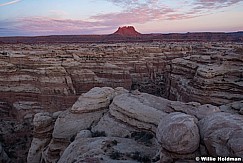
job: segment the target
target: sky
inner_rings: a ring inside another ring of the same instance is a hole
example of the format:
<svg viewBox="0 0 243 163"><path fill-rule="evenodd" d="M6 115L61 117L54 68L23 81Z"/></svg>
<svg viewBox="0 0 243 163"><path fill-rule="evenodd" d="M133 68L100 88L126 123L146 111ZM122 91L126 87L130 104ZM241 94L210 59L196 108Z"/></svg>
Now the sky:
<svg viewBox="0 0 243 163"><path fill-rule="evenodd" d="M197 32L226 32L243 31L243 0L0 0L0 36L29 36L52 35L71 35L94 34L109 34L115 32L119 26L126 26L130 25L135 27L137 31L144 34L151 33L174 33Z"/></svg>

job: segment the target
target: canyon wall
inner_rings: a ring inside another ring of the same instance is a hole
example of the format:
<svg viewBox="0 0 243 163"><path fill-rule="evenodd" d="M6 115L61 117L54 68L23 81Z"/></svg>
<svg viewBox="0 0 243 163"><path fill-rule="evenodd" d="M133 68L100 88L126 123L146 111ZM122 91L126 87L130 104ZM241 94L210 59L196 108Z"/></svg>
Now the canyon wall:
<svg viewBox="0 0 243 163"><path fill-rule="evenodd" d="M13 106L13 114L17 111L17 118L30 117L38 112L47 110L52 112L65 109L69 107L76 101L78 96L96 86L123 87L129 90L134 89L174 100L178 100L187 102L194 101L202 103L210 103L219 105L243 99L242 95L243 77L243 67L242 44L232 43L204 43L200 42L188 43L158 43L138 43L96 44L71 44L51 45L41 44L27 45L23 44L15 45L3 45L0 49L0 99L9 105Z"/></svg>
<svg viewBox="0 0 243 163"><path fill-rule="evenodd" d="M220 47L205 47L198 45L192 55L180 58L173 59L169 66L170 66L170 70L168 78L171 80L166 84L170 89L168 98L175 100L188 102L192 101L196 101L202 103L208 103L218 105L224 104L236 101L242 100L243 90L243 53L237 47L235 48L229 45L225 45Z"/></svg>
<svg viewBox="0 0 243 163"><path fill-rule="evenodd" d="M37 113L49 112L49 116L52 121L45 126L49 126L48 133L53 130L53 122L58 115L53 116L53 112L62 111L73 106L80 96L94 87L123 87L128 90L136 90L167 98L171 100L186 102L198 102L202 104L213 104L217 106L225 105L224 109L229 111L228 103L243 100L243 45L240 43L222 43L190 42L170 43L152 42L150 43L126 43L104 44L7 44L0 45L0 100L1 128L6 128L0 132L2 146L5 152L12 158L18 161L25 158L30 146L30 140L35 133L31 133L33 116ZM115 109L112 113L115 115L119 113ZM47 137L45 143L49 142L50 137ZM18 143L15 149L13 145ZM155 126L151 126L155 131ZM40 134L41 139L44 136ZM60 141L55 139L52 141ZM241 108L236 108L240 111Z"/></svg>

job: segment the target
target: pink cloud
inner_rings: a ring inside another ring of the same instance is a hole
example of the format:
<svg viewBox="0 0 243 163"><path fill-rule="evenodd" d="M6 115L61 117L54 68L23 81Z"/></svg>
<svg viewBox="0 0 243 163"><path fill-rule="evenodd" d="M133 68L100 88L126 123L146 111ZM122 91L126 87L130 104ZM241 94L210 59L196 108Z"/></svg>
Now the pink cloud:
<svg viewBox="0 0 243 163"><path fill-rule="evenodd" d="M232 5L240 2L243 0L197 0L194 5L195 5L194 9L203 9L207 10L210 9L217 9L231 6Z"/></svg>
<svg viewBox="0 0 243 163"><path fill-rule="evenodd" d="M143 24L152 21L175 20L187 19L201 16L209 14L208 10L221 8L235 4L240 2L240 0L196 0L192 2L186 1L180 1L180 8L170 7L158 0L106 0L123 7L124 9L123 11L119 12L104 14L100 14L92 16L88 20L82 20L64 19L65 13L55 10L51 11L55 18L45 17L38 17L20 18L16 20L1 22L0 23L2 30L10 30L15 31L21 34L39 35L60 34L86 34L103 33L100 31L113 31L119 26L131 24ZM12 3L16 3L18 1L11 1ZM183 8L186 8L186 11L183 11ZM211 10L215 13L217 11ZM1 28L0 33L1 35Z"/></svg>
<svg viewBox="0 0 243 163"><path fill-rule="evenodd" d="M15 27L11 26L10 28L15 29L24 33L30 33L36 35L57 34L74 34L81 33L79 34L87 33L91 33L98 32L104 30L114 30L119 26L137 23L142 24L150 21L169 20L182 19L186 19L192 17L195 12L190 14L178 13L178 11L164 5L158 5L158 0L146 0L149 2L148 4L144 3L140 3L136 0L132 0L132 3L136 4L135 6L128 8L121 12L115 13L101 14L90 17L90 21L67 19L44 17L38 17L20 18L14 21ZM128 0L125 1L120 3L128 3Z"/></svg>
<svg viewBox="0 0 243 163"><path fill-rule="evenodd" d="M110 29L109 27L105 26L101 23L96 21L97 22L85 21L81 20L63 19L55 19L47 17L34 17L28 18L30 17L26 18L22 18L16 19L13 23L13 21L9 22L5 22L5 28L8 28L16 31L17 32L24 34L28 33L32 35L41 35L58 34L63 35L67 34L69 35L81 33L79 34L85 34L89 33L98 32L104 30ZM14 24L14 26L11 25Z"/></svg>
<svg viewBox="0 0 243 163"><path fill-rule="evenodd" d="M123 12L117 13L102 14L90 17L93 19L102 22L107 25L111 24L116 25L124 25L128 24L137 23L142 24L151 21L172 20L177 20L193 18L197 17L202 16L202 13L198 10L193 9L193 10L186 12L181 12L179 11L164 5L158 6L160 5L156 5L158 2L158 0L154 0L152 4L152 1L149 5L143 4L137 5L136 7L125 10Z"/></svg>
<svg viewBox="0 0 243 163"><path fill-rule="evenodd" d="M149 4L145 4L143 3L138 5L138 3L136 6L128 8L121 12L115 13L101 14L93 16L91 18L97 21L103 22L105 24L118 24L116 25L125 24L138 23L142 24L147 22L157 20L162 20L167 18L165 17L169 14L174 13L177 11L173 9L163 5L164 6L155 5L159 2L156 0L149 0L150 2Z"/></svg>

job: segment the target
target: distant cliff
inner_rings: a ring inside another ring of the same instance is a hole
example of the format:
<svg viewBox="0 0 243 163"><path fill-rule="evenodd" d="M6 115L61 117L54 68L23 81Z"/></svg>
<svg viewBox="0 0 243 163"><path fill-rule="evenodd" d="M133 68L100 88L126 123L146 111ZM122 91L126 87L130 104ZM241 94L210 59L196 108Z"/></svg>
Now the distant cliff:
<svg viewBox="0 0 243 163"><path fill-rule="evenodd" d="M243 42L243 31L237 32L226 33L220 32L209 32L187 33L180 33L158 34L141 34L136 31L134 27L127 27L122 27L118 29L115 33L107 35L58 35L46 36L24 37L0 37L0 44L9 43L28 43L26 44L33 43L104 43L127 42L141 42L164 41L169 41L169 42L173 41L177 42L186 41L199 41L206 42L204 41L223 42L231 41L236 42Z"/></svg>

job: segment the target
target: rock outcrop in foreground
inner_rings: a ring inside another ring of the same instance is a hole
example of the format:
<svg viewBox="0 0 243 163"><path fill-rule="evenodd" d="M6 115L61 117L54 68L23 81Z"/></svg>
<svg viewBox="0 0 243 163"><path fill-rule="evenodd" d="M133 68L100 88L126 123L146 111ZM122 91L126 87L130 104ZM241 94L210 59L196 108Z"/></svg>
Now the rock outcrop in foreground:
<svg viewBox="0 0 243 163"><path fill-rule="evenodd" d="M71 108L61 112L49 113L45 112L36 114L34 118L34 137L28 155L27 162L32 163L36 163L40 162L49 163L53 162L64 163L82 162L85 163L111 163L115 162L119 163L158 162L156 163L169 162L176 162L193 160L198 156L206 156L239 157L243 158L243 116L237 112L232 112L231 106L242 108L243 104L241 101L219 107L207 104L202 105L196 102L185 103L172 101L159 97L137 91L130 92L123 88L119 87L114 89L109 87L94 87L88 92L82 94Z"/></svg>

